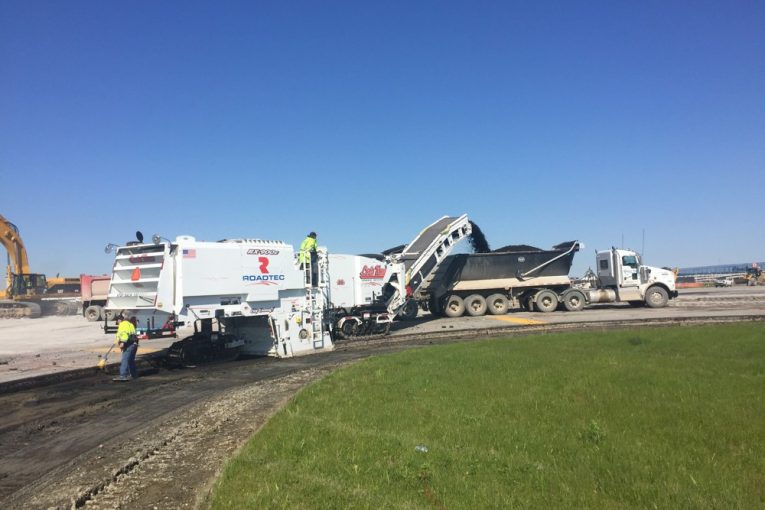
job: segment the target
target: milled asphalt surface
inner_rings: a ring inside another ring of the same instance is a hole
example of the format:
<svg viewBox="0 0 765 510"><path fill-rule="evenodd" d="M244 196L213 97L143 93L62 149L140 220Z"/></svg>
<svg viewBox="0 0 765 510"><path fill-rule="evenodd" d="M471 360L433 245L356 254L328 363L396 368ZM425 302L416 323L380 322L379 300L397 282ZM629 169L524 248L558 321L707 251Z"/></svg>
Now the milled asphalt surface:
<svg viewBox="0 0 765 510"><path fill-rule="evenodd" d="M447 318L435 318L423 312L415 321L395 323L390 337L476 329L539 326L567 323L573 323L678 318L696 318L732 316L754 316L765 315L765 286L748 287L739 285L728 288L681 289L679 298L671 301L668 307L662 309L634 308L624 304L610 305L596 305L579 312L572 313L560 311L549 313L512 312L502 316ZM39 376L61 374L71 371L94 369L112 344L113 336L103 334L102 323L92 323L79 316L47 317L35 319L16 319L0 320L0 384ZM139 350L139 357L160 353L170 345L175 339L144 340ZM108 362L119 363L119 351L111 351ZM179 331L180 338L190 333L191 329Z"/></svg>

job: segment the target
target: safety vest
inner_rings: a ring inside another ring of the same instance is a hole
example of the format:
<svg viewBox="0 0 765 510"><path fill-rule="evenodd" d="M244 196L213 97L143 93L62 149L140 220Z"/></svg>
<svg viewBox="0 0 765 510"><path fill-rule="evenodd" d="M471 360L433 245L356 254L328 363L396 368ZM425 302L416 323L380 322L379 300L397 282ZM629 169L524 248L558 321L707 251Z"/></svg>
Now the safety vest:
<svg viewBox="0 0 765 510"><path fill-rule="evenodd" d="M118 329L116 335L116 343L123 342L127 342L130 335L136 335L136 330L133 324L128 320L122 320L118 326Z"/></svg>
<svg viewBox="0 0 765 510"><path fill-rule="evenodd" d="M298 257L298 261L301 263L308 263L310 260L310 253L315 252L317 248L317 244L316 240L312 237L308 236L302 242L300 246Z"/></svg>

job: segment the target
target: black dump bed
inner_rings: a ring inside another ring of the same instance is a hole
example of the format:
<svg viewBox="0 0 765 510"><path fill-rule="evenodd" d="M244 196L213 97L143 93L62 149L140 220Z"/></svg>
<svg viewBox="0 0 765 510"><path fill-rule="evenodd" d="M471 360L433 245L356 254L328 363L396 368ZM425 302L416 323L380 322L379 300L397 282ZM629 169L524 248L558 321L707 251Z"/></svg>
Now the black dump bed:
<svg viewBox="0 0 765 510"><path fill-rule="evenodd" d="M436 272L430 286L431 290L452 288L456 282L463 281L497 280L516 279L521 281L538 277L553 276L568 276L572 264L575 252L578 251L578 241L558 244L551 250L541 250L533 247L522 245L515 247L515 251L497 251L489 253L473 254L459 254L446 257Z"/></svg>

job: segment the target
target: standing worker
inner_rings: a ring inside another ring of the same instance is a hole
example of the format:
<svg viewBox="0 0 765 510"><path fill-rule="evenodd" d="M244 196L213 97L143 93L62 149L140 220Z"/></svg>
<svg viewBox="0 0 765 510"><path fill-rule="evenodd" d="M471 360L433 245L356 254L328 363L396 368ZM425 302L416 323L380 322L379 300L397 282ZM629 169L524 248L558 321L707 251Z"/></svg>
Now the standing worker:
<svg viewBox="0 0 765 510"><path fill-rule="evenodd" d="M122 352L119 377L114 377L112 381L125 382L138 378L138 374L135 360L138 346L138 340L134 323L121 315L118 318L118 329L116 335L115 341Z"/></svg>
<svg viewBox="0 0 765 510"><path fill-rule="evenodd" d="M311 266L311 285L315 287L317 282L318 271L317 262L317 244L316 239L318 235L314 232L310 232L306 238L302 242L300 246L298 257L301 269L305 270L307 264L310 262ZM306 283L310 283L307 280Z"/></svg>

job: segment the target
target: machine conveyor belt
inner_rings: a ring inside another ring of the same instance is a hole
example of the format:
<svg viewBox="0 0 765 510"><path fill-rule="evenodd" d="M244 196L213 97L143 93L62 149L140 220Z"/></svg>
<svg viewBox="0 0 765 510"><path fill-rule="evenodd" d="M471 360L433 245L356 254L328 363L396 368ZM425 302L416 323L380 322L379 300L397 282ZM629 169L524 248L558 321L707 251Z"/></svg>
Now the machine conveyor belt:
<svg viewBox="0 0 765 510"><path fill-rule="evenodd" d="M443 217L422 231L404 250L401 254L400 259L404 263L407 270L414 264L423 252L431 246L431 245L451 224L460 219L459 217Z"/></svg>

